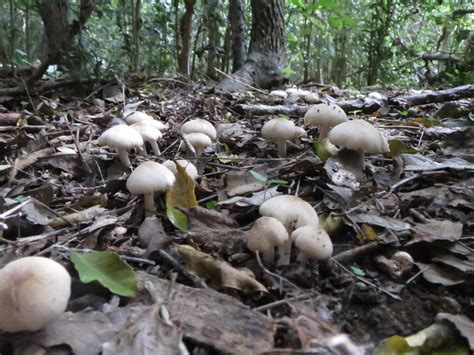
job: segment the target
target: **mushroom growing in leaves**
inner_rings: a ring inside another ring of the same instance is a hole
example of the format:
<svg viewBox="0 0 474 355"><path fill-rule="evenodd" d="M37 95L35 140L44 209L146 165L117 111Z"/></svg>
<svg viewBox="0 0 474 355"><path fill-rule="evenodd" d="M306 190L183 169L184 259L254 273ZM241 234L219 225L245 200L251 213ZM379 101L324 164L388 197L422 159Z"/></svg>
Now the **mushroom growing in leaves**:
<svg viewBox="0 0 474 355"><path fill-rule="evenodd" d="M177 164L184 168L189 177L194 180L197 178L198 174L197 170L194 164L186 160L178 160L174 161L170 160L168 160L162 163L166 168L167 168L175 175L177 174L177 170L176 165Z"/></svg>
<svg viewBox="0 0 474 355"><path fill-rule="evenodd" d="M144 142L141 135L134 129L129 126L125 125L117 125L113 126L102 133L98 140L98 144L101 146L107 146L116 148L118 152L121 161L123 165L127 167L131 164L128 155L128 150L134 148L138 148L143 146Z"/></svg>
<svg viewBox="0 0 474 355"><path fill-rule="evenodd" d="M319 126L320 128L319 138L322 139L327 137L328 133L331 128L340 124L344 122L348 121L346 113L336 104L330 104L320 103L322 104L313 105L306 113L304 117L304 121L305 125L312 126Z"/></svg>
<svg viewBox="0 0 474 355"><path fill-rule="evenodd" d="M195 119L187 122L182 125L181 132L184 134L198 133L202 133L208 136L211 140L215 140L217 136L217 134L216 130L212 124L208 121L203 119Z"/></svg>
<svg viewBox="0 0 474 355"><path fill-rule="evenodd" d="M296 196L288 195L278 195L266 201L260 206L259 211L262 216L268 216L273 217L280 221L286 229L290 236L294 230L300 227L310 225L319 225L319 221L317 213L309 203ZM291 240L287 240L280 249L280 254L279 265L288 265L290 260L291 252Z"/></svg>
<svg viewBox="0 0 474 355"><path fill-rule="evenodd" d="M331 257L333 250L332 242L329 236L323 228L317 225L311 225L309 226L305 226L295 229L291 235L291 239L294 241L295 245L299 250L298 260L302 262L306 261L308 259L313 258L317 260L325 260Z"/></svg>
<svg viewBox="0 0 474 355"><path fill-rule="evenodd" d="M267 139L271 139L275 140L277 144L278 152L279 156L283 158L287 156L287 145L286 141L291 139L295 139L295 126L294 122L285 118L276 118L266 122L263 126L261 132L263 137Z"/></svg>
<svg viewBox="0 0 474 355"><path fill-rule="evenodd" d="M162 137L161 131L145 121L140 121L129 126L134 129L141 135L144 142L143 148L146 155L146 151L145 142L149 142L152 148L155 155L158 156L161 154L157 141L159 139Z"/></svg>
<svg viewBox="0 0 474 355"><path fill-rule="evenodd" d="M272 217L260 217L254 224L247 237L247 247L254 252L262 252L263 260L266 265L270 265L273 263L274 255L274 248L281 246L289 240L288 232L280 221Z"/></svg>
<svg viewBox="0 0 474 355"><path fill-rule="evenodd" d="M55 261L44 257L24 257L11 262L0 270L0 331L10 332L29 331L35 331L40 329L63 314L67 306L71 291L71 279L69 274L63 266Z"/></svg>
<svg viewBox="0 0 474 355"><path fill-rule="evenodd" d="M331 143L344 149L339 152L338 156L343 156L348 158L357 170L363 171L365 167L365 153L384 153L389 151L389 146L387 140L375 127L363 120L359 119L345 122L334 127L329 133L328 138Z"/></svg>
<svg viewBox="0 0 474 355"><path fill-rule="evenodd" d="M154 199L154 192L165 191L169 189L173 184L175 180L174 174L167 168L161 164L152 161L148 161L141 164L132 172L127 181L126 186L130 193L136 195L144 195L144 200L145 216L152 216L156 211Z"/></svg>
<svg viewBox="0 0 474 355"><path fill-rule="evenodd" d="M183 134L183 138L187 140L192 147L194 148L195 152L195 156L198 157L202 154L206 147L212 144L211 138L207 135L203 133L190 133L188 134Z"/></svg>

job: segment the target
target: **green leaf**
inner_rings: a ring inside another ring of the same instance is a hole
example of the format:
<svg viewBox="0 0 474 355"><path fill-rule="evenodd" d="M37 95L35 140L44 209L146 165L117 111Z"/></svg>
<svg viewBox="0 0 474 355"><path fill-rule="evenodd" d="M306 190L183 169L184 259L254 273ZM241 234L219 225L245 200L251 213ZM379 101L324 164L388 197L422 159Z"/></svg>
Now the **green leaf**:
<svg viewBox="0 0 474 355"><path fill-rule="evenodd" d="M210 201L205 204L206 208L210 210L214 210L216 209L218 205L218 201L214 200Z"/></svg>
<svg viewBox="0 0 474 355"><path fill-rule="evenodd" d="M184 168L177 164L176 165L177 171L175 183L173 185L166 193L166 210L167 216L171 223L177 228L184 231L188 230L188 223L186 215L177 208L193 208L199 206L195 196L195 183L193 179L189 177Z"/></svg>
<svg viewBox="0 0 474 355"><path fill-rule="evenodd" d="M287 185L288 183L288 181L281 179L271 179L267 181L266 184L269 185L273 184L278 185Z"/></svg>
<svg viewBox="0 0 474 355"><path fill-rule="evenodd" d="M266 183L268 181L268 177L265 176L253 170L250 171L254 178L263 183Z"/></svg>
<svg viewBox="0 0 474 355"><path fill-rule="evenodd" d="M352 266L351 265L351 269L354 274L360 277L362 277L366 275L364 271L362 269Z"/></svg>
<svg viewBox="0 0 474 355"><path fill-rule="evenodd" d="M297 42L298 40L298 39L295 34L289 33L291 34L288 34L287 38L288 42Z"/></svg>
<svg viewBox="0 0 474 355"><path fill-rule="evenodd" d="M406 144L399 140L392 140L389 142L389 146L390 150L389 154L392 158L404 153L413 154L418 152L418 150L417 150L406 145Z"/></svg>
<svg viewBox="0 0 474 355"><path fill-rule="evenodd" d="M88 283L93 281L97 281L107 288L113 293L125 297L133 297L138 289L138 283L136 277L132 268L115 253L107 251L96 251L89 253L70 252L70 258L79 275L80 279L83 283Z"/></svg>

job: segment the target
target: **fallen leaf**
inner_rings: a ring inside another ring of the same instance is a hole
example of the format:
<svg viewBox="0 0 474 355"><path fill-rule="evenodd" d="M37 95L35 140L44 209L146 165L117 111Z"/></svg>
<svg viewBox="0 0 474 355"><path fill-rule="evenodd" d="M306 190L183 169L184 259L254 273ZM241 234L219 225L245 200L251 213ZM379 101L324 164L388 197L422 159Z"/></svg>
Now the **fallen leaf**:
<svg viewBox="0 0 474 355"><path fill-rule="evenodd" d="M407 242L406 245L410 245L415 244L421 242L426 242L431 243L437 241L449 241L453 242L458 240L462 235L463 226L462 223L456 222L452 222L448 220L440 220L430 219L425 223L421 223L416 225L411 228L413 235L413 239Z"/></svg>
<svg viewBox="0 0 474 355"><path fill-rule="evenodd" d="M428 282L436 284L440 284L444 286L452 286L460 284L464 282L464 279L460 273L450 269L440 267L434 264L426 264L419 262L415 262L421 271L423 276Z"/></svg>
<svg viewBox="0 0 474 355"><path fill-rule="evenodd" d="M456 327L460 334L468 341L469 345L471 351L474 352L474 323L470 319L463 315L455 315L447 313L439 313L436 317L437 322L442 320L447 321Z"/></svg>

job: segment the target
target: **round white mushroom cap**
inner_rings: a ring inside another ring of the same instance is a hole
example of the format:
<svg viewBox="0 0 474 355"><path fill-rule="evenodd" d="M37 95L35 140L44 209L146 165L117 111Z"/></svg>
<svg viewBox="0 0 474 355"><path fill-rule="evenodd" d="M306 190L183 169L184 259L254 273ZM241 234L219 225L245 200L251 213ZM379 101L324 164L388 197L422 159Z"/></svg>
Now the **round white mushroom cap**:
<svg viewBox="0 0 474 355"><path fill-rule="evenodd" d="M197 133L202 133L208 136L211 140L215 140L217 136L217 133L215 128L209 121L202 119L194 119L184 123L181 129L182 133L186 134Z"/></svg>
<svg viewBox="0 0 474 355"><path fill-rule="evenodd" d="M338 125L331 130L328 135L329 141L334 145L351 150L362 151L368 153L381 153L388 152L389 148L387 140L375 127L363 120L359 119L345 122Z"/></svg>
<svg viewBox="0 0 474 355"><path fill-rule="evenodd" d="M183 167L188 175L190 177L194 180L197 178L198 174L197 169L194 164L186 160L177 160L175 161L169 160L166 161L161 164L171 171L175 176L177 174L176 163Z"/></svg>
<svg viewBox="0 0 474 355"><path fill-rule="evenodd" d="M129 114L125 114L124 117L125 120L129 125L146 120L153 120L155 119L151 116L143 112L139 111L136 111Z"/></svg>
<svg viewBox="0 0 474 355"><path fill-rule="evenodd" d="M204 149L208 146L212 144L211 138L207 135L203 133L199 133L195 132L196 133L183 134L183 137L193 146L196 151L197 154L200 155Z"/></svg>
<svg viewBox="0 0 474 355"><path fill-rule="evenodd" d="M98 140L98 144L101 146L105 146L114 147L120 149L128 149L140 147L144 144L141 134L134 129L129 126L125 125L117 125L113 126L102 133Z"/></svg>
<svg viewBox="0 0 474 355"><path fill-rule="evenodd" d="M132 172L127 181L126 186L129 192L136 195L147 194L157 191L165 191L171 187L175 180L174 174L166 167L159 163L151 161L148 161L141 164Z"/></svg>
<svg viewBox="0 0 474 355"><path fill-rule="evenodd" d="M293 121L283 118L276 118L266 122L263 126L261 132L263 137L268 139L281 140L285 140L294 139L295 135L295 125Z"/></svg>
<svg viewBox="0 0 474 355"><path fill-rule="evenodd" d="M295 127L294 136L295 139L299 138L308 136L307 135L307 133L304 128L300 127Z"/></svg>
<svg viewBox="0 0 474 355"><path fill-rule="evenodd" d="M302 255L299 259L314 258L318 260L325 260L331 257L333 250L333 245L329 236L322 227L313 225L311 226L303 226L293 231L291 238Z"/></svg>
<svg viewBox="0 0 474 355"><path fill-rule="evenodd" d="M29 331L35 331L40 329L63 314L67 306L71 291L71 279L69 274L63 266L55 261L44 257L24 257L8 263L0 272L0 331L10 332Z"/></svg>
<svg viewBox="0 0 474 355"><path fill-rule="evenodd" d="M258 251L263 252L272 248L283 245L283 243L289 239L288 233L282 223L278 220L272 217L264 217L266 216L258 218L247 236L247 247L254 252Z"/></svg>
<svg viewBox="0 0 474 355"><path fill-rule="evenodd" d="M304 124L311 126L324 126L330 128L342 123L348 121L346 113L336 104L330 104L320 103L322 104L313 105L306 113L304 117Z"/></svg>
<svg viewBox="0 0 474 355"><path fill-rule="evenodd" d="M266 201L260 206L259 211L262 216L270 216L279 220L285 227L288 231L293 223L294 229L308 225L319 225L319 220L317 214L313 207L307 202L296 196L290 195L278 195Z"/></svg>
<svg viewBox="0 0 474 355"><path fill-rule="evenodd" d="M156 141L162 137L162 134L160 130L145 121L141 121L130 125L130 127L136 130L141 135L143 140L146 141Z"/></svg>

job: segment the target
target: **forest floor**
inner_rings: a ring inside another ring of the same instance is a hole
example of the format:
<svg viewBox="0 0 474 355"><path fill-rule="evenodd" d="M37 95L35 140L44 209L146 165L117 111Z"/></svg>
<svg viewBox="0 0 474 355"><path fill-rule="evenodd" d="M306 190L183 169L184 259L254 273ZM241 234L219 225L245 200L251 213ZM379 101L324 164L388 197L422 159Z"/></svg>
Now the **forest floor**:
<svg viewBox="0 0 474 355"><path fill-rule="evenodd" d="M143 354L150 348L153 354L192 353L295 353L362 354L378 348L378 353L442 350L467 354L474 349L474 231L474 138L472 98L407 107L390 104L399 93L383 91L379 94L355 93L328 86L312 87L322 99L340 101L357 97L362 107L347 113L349 117L369 120L391 140L389 155L367 155L364 177L344 176L335 156L323 161L317 155L317 128L311 128L300 143L289 143L288 158L279 158L274 143L265 141L259 133L264 122L275 115L251 111L258 104L290 107L289 118L302 127L302 115L292 115L295 105L306 107L304 102L289 103L256 91L242 95L215 96L207 88L182 86L172 80L127 89L125 105L121 87L110 87L79 97L66 90L28 100L2 96L0 103L0 219L4 228L0 244L0 266L21 256L38 255L51 257L65 265L73 276L73 288L68 310L61 319L33 334L0 335L0 354L45 353L44 349L82 354ZM181 124L198 117L214 123L219 137L196 163L202 172L195 185L183 177L179 183L183 190L155 197L159 205L157 215L144 218L142 197L130 195L124 184L131 171L122 167L114 150L96 145L98 136L113 123L120 122L124 108L144 111L169 125L160 141L161 157L131 154L133 168L145 160L161 161L187 155L179 150ZM246 247L245 235L259 215L258 208L266 199L279 194L295 194L313 206L330 233L334 246L333 256L329 261L300 263L293 259L289 266L265 268ZM116 298L121 281L111 274L97 282L86 283L70 260L71 253L91 250L115 252L132 267L140 283L136 296ZM390 258L397 251L408 251L415 263L406 267ZM403 338L421 331L423 336ZM193 206L194 195L200 207Z"/></svg>

